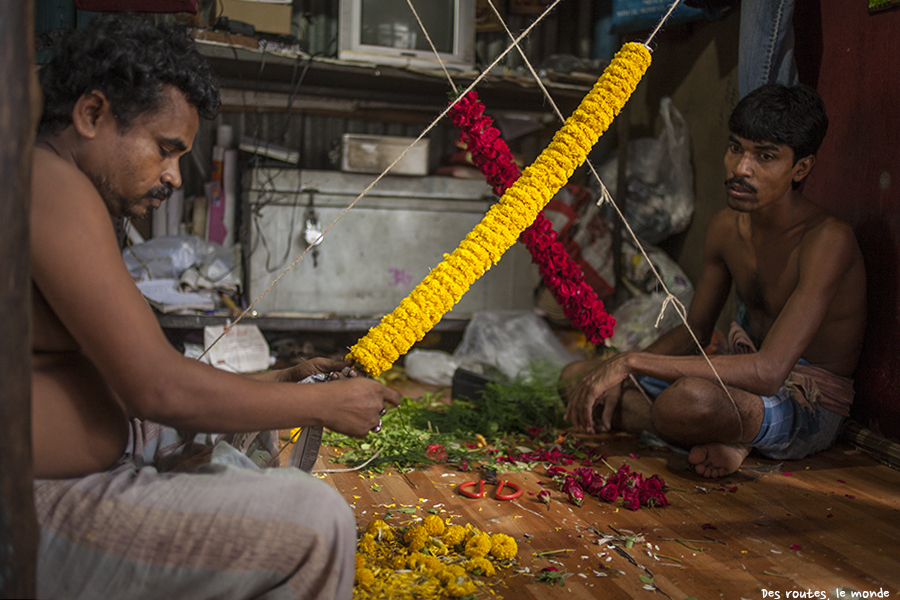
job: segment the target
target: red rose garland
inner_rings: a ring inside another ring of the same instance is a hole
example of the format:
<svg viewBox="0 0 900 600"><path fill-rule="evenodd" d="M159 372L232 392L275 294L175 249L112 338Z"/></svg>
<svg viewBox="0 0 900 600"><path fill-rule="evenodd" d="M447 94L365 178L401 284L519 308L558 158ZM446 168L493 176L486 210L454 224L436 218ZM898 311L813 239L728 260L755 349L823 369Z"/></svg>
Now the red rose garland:
<svg viewBox="0 0 900 600"><path fill-rule="evenodd" d="M544 284L548 287L573 326L584 332L590 343L598 344L612 335L615 321L605 310L595 291L585 281L581 269L569 256L549 221L543 214L539 213L533 224L521 234L520 239L529 250L542 275ZM460 131L460 139L471 153L473 164L483 173L496 196L501 196L519 177L521 173L498 129L492 126L493 120L483 114L485 108L474 91L470 91L449 111L454 124Z"/></svg>

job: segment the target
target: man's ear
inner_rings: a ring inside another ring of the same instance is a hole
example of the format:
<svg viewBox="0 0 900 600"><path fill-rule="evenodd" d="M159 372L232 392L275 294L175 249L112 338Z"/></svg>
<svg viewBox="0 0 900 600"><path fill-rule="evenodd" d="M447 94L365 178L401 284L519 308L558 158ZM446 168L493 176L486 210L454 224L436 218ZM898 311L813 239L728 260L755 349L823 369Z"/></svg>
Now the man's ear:
<svg viewBox="0 0 900 600"><path fill-rule="evenodd" d="M72 117L74 125L79 134L88 139L94 139L102 126L110 124L115 125L115 119L108 100L100 90L90 90L84 94L76 101Z"/></svg>
<svg viewBox="0 0 900 600"><path fill-rule="evenodd" d="M816 161L815 155L809 155L797 161L793 168L794 173L793 176L793 181L798 183L804 179L809 173L813 167Z"/></svg>

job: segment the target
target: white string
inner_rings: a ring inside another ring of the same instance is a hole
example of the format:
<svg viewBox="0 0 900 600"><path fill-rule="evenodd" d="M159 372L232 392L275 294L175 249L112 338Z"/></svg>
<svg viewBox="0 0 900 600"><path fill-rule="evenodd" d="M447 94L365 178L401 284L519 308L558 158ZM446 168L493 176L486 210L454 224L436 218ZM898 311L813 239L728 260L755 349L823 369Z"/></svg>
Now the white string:
<svg viewBox="0 0 900 600"><path fill-rule="evenodd" d="M324 238L334 225L341 219L429 132L440 122L459 100L475 87L513 48L517 49L538 85L547 98L558 117L564 122L564 117L518 43L563 0L556 0L517 37L514 37L491 0L489 4L500 22L512 40L512 44L508 47L424 129L422 133L359 194L321 234L320 239ZM660 322L669 303L673 304L681 320L737 412L740 431L739 439L743 439L743 424L737 404L721 377L704 351L703 347L688 323L684 306L669 290L632 229L614 200L591 162L587 160L589 168L601 187L601 196L597 203L598 207L604 200L611 204L665 292L666 296L657 319L656 326ZM312 246L308 246L231 324L226 327L221 335L202 353L201 358L220 340L308 253ZM411 0L407 0L437 59L454 90L455 85L423 24L413 6ZM681 0L675 0L643 44L649 48L649 44L678 5Z"/></svg>
<svg viewBox="0 0 900 600"><path fill-rule="evenodd" d="M661 307L655 326L658 328L668 305L672 303L686 328L737 412L740 429L739 439L743 439L743 426L739 408L730 391L713 365L687 321L685 308L678 298L670 292L640 242L616 204L590 160L586 160L588 167L601 187L601 196L597 203L598 207L605 200L613 206L632 238L666 293L666 297ZM540 88L553 108L560 120L565 121L564 117L533 67L525 53L519 45L517 40L513 39L513 43ZM643 44L647 47L677 6L681 0L675 0L651 34ZM487 1L509 36L514 37L491 0ZM637 388L644 392L644 397L650 401L642 387L638 384ZM632 382L636 383L632 375Z"/></svg>
<svg viewBox="0 0 900 600"><path fill-rule="evenodd" d="M455 91L456 89L455 85L444 63L425 26L419 16L413 5L412 0L407 0L408 4L425 36L431 48L435 55L440 66L447 78L450 82L452 90Z"/></svg>
<svg viewBox="0 0 900 600"><path fill-rule="evenodd" d="M395 165L400 162L413 147L444 118L457 102L486 77L492 68L498 64L522 39L526 37L539 22L555 7L563 0L555 0L552 4L527 28L515 39L515 45L507 48L464 90L423 130L421 134L390 163L338 216L321 234L319 239L323 239L333 226L347 214ZM223 331L198 358L203 358L215 344L219 341L252 310L255 305L309 252L313 246L309 246L229 325L225 327Z"/></svg>
<svg viewBox="0 0 900 600"><path fill-rule="evenodd" d="M674 1L667 11L660 20L655 28L647 39L644 43L644 45L649 47L651 41L671 15L677 6L680 4L681 0L674 0Z"/></svg>

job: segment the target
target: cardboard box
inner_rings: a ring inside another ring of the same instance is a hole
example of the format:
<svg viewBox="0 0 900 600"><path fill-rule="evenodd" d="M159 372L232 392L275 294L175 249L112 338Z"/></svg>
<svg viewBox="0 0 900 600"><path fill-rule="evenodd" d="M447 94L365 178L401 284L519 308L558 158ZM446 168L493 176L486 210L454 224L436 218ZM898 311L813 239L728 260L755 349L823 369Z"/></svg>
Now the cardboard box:
<svg viewBox="0 0 900 600"><path fill-rule="evenodd" d="M380 173L397 159L411 144L415 143L397 164L392 169L390 173L396 175L428 175L429 139L422 139L416 142L416 138L359 134L342 134L342 159L341 170L346 172L369 173Z"/></svg>
<svg viewBox="0 0 900 600"><path fill-rule="evenodd" d="M245 22L253 25L257 31L278 34L290 34L292 21L292 0L286 2L279 0L220 0L222 8L222 15L232 20Z"/></svg>

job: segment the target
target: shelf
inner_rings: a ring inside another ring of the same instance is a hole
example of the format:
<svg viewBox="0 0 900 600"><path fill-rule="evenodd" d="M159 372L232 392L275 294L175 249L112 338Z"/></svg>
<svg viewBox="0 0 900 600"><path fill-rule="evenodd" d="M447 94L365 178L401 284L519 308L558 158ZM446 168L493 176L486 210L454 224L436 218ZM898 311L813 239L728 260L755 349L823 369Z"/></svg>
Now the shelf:
<svg viewBox="0 0 900 600"><path fill-rule="evenodd" d="M292 84L305 72L299 91L303 96L319 96L361 102L380 103L433 113L444 108L448 100L449 85L443 72L427 72L399 67L368 65L318 57L308 64L309 56L302 54L264 52L239 45L197 40L199 51L208 59L220 81L221 87L266 92L293 93ZM529 77L490 75L484 78L475 88L487 106L496 106L500 110L539 113L549 113L552 109L535 81ZM542 81L563 113L570 115L593 84L559 82L548 78ZM457 87L467 87L478 76L474 71L460 74L451 74Z"/></svg>
<svg viewBox="0 0 900 600"><path fill-rule="evenodd" d="M239 322L243 324L255 324L261 331L278 332L294 331L317 332L365 332L379 323L381 319L349 317L246 317ZM157 318L162 328L172 330L198 330L208 326L223 325L234 319L224 315L184 315L158 314ZM464 331L469 319L454 319L444 318L432 328L432 330L451 332Z"/></svg>

